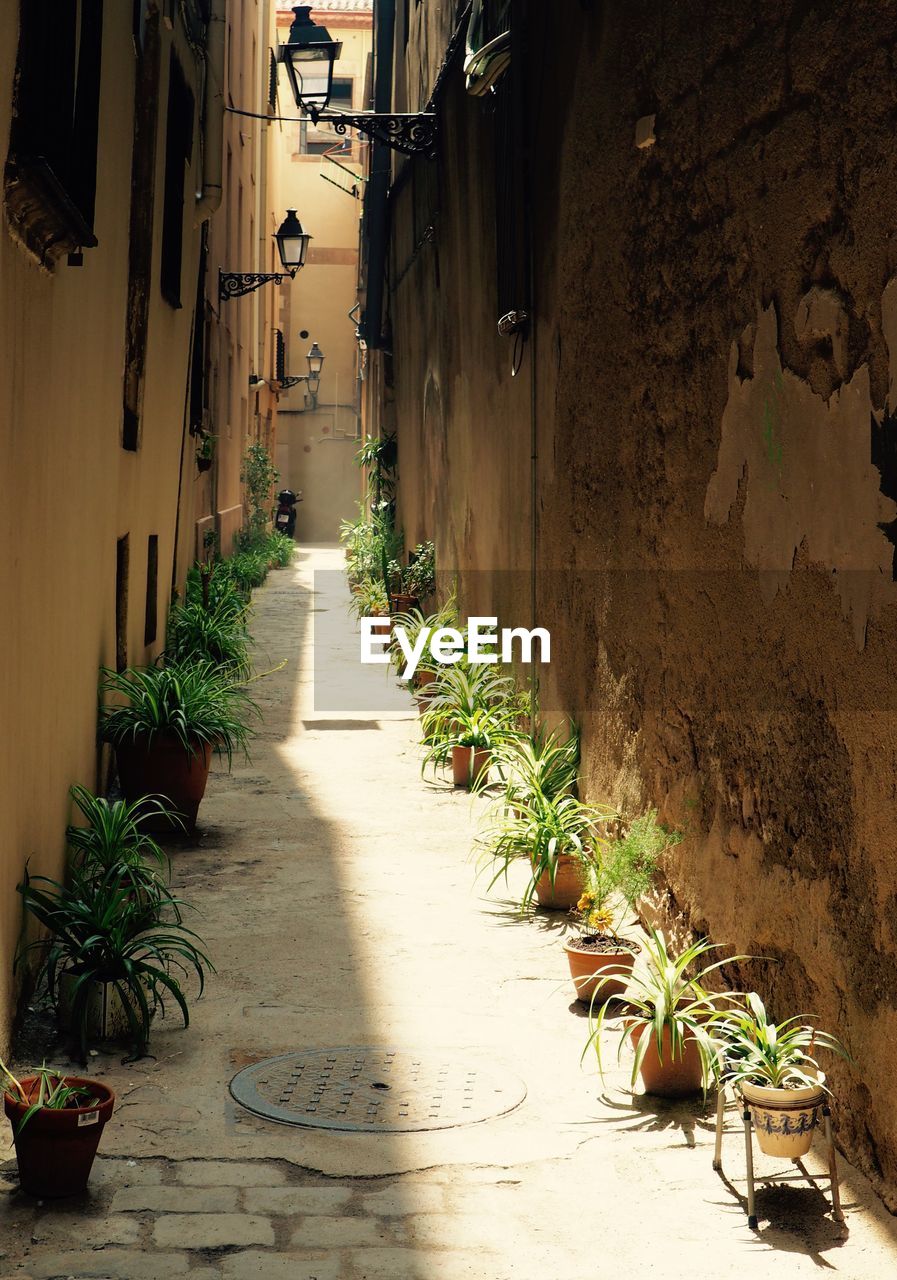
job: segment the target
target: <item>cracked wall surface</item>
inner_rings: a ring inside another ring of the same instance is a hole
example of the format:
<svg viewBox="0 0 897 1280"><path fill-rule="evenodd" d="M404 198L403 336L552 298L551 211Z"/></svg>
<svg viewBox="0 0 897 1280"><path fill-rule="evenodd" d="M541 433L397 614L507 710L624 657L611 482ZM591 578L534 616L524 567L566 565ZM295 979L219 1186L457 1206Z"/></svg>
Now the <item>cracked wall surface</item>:
<svg viewBox="0 0 897 1280"><path fill-rule="evenodd" d="M490 102L465 99L458 75L445 92L435 234L411 262L397 252L390 314L400 452L401 512L409 541L434 536L444 569L458 569L467 607L527 611L530 587L530 354L535 360L537 620L552 629L552 665L544 674L542 704L583 724L585 792L638 808L654 804L686 837L666 859L665 913L757 959L735 977L758 988L780 1015L808 1009L851 1044L855 1065L831 1064L841 1143L897 1209L897 1085L889 1064L897 1026L897 725L894 558L897 531L897 237L889 193L897 183L897 4L892 0L681 3L635 0L629 6L569 5L563 40L538 39L524 67L535 319L517 376L512 378L513 342L497 334L495 116ZM394 199L394 247L414 243L416 184L409 181ZM500 208L502 222L525 216L512 202ZM539 25L536 5L515 8Z"/></svg>

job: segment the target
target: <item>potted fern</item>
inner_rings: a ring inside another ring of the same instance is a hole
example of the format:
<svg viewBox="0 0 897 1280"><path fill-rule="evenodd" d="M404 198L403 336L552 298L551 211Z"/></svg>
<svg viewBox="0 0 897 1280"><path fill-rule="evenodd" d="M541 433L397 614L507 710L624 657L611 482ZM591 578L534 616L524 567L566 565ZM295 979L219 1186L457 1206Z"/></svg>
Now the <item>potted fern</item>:
<svg viewBox="0 0 897 1280"><path fill-rule="evenodd" d="M28 1194L44 1199L77 1195L85 1190L103 1130L112 1113L115 1101L113 1091L100 1081L60 1073L45 1065L18 1079L0 1060L0 1077L3 1083L4 1112L11 1123L21 1186Z"/></svg>

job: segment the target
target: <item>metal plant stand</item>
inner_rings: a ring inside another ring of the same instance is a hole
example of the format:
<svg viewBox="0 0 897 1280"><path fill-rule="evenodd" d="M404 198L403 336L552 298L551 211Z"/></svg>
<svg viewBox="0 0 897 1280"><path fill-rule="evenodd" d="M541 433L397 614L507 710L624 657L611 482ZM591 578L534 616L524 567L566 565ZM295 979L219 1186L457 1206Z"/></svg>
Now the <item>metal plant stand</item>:
<svg viewBox="0 0 897 1280"><path fill-rule="evenodd" d="M832 1207L832 1216L835 1222L844 1223L845 1218L841 1207L836 1154L832 1133L830 1105L825 1099L820 1106L823 1118L823 1128L828 1160L829 1184ZM756 1230L758 1223L755 1207L755 1195L752 1138L753 1128L750 1107L741 1095L736 1093L735 1098L741 1110L744 1132L749 1227ZM725 1103L725 1086L720 1086L718 1093L716 1123L715 1150L712 1169L722 1172L722 1145ZM791 1162L801 1167L801 1157L794 1157Z"/></svg>

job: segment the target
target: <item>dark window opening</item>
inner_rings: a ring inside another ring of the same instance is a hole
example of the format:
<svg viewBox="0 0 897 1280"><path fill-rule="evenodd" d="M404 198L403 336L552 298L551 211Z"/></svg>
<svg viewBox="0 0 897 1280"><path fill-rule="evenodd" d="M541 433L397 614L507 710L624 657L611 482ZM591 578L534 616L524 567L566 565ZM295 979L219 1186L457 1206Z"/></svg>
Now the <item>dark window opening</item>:
<svg viewBox="0 0 897 1280"><path fill-rule="evenodd" d="M147 646L156 640L157 630L158 578L158 535L149 535L147 550L147 567L145 613L144 642Z"/></svg>
<svg viewBox="0 0 897 1280"><path fill-rule="evenodd" d="M19 226L29 246L44 260L97 244L93 231L95 213L103 16L103 0L22 0L20 7L20 35L15 106L6 171L6 199L14 222Z"/></svg>
<svg viewBox="0 0 897 1280"><path fill-rule="evenodd" d="M172 307L181 308L181 280L183 249L184 207L186 168L192 154L194 99L176 55L172 49L170 60L166 138L164 200L161 263L161 290L164 298Z"/></svg>
<svg viewBox="0 0 897 1280"><path fill-rule="evenodd" d="M128 664L128 593L129 571L129 535L117 539L116 554L115 622L116 656L116 671L123 672Z"/></svg>

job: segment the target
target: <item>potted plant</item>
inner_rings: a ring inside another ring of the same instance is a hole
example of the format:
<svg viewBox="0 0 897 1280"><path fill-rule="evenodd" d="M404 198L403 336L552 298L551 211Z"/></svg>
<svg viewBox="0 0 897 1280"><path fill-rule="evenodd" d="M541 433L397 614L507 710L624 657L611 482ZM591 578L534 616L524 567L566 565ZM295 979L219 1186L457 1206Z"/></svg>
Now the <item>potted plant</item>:
<svg viewBox="0 0 897 1280"><path fill-rule="evenodd" d="M136 1057L146 1051L152 1017L158 1008L164 1014L164 999L170 996L180 1009L185 1028L189 1023L189 1010L177 973L196 975L202 995L205 971L213 968L197 934L182 922L183 903L160 880L147 878L138 896L116 866L101 874L83 866L73 867L68 885L46 877L26 877L18 887L28 912L46 929L49 936L28 944L20 953L16 963L33 950L41 955L37 979L44 978L62 1019L75 1034L82 1061L86 1061L88 1040L106 1035L129 1037Z"/></svg>
<svg viewBox="0 0 897 1280"><path fill-rule="evenodd" d="M215 444L215 436L210 433L202 431L197 434L198 444L194 455L198 472L205 472L210 470L214 456Z"/></svg>
<svg viewBox="0 0 897 1280"><path fill-rule="evenodd" d="M41 1199L73 1196L85 1190L103 1130L112 1113L115 1101L113 1090L99 1081L58 1073L45 1065L18 1079L0 1062L0 1073L4 1086L4 1111L11 1123L21 1186L24 1191Z"/></svg>
<svg viewBox="0 0 897 1280"><path fill-rule="evenodd" d="M164 660L170 664L199 661L205 661L226 672L235 680L248 678L251 669L247 623L247 606L236 590L208 604L189 599L172 606L169 615Z"/></svg>
<svg viewBox="0 0 897 1280"><path fill-rule="evenodd" d="M77 784L70 788L70 794L86 823L69 825L66 832L68 846L74 856L74 864L86 875L99 879L108 874L117 875L119 883L136 898L152 894L163 880L161 873L167 871L169 864L166 854L145 828L146 819L161 816L174 825L181 824L161 797L148 795L132 803L122 800L110 801Z"/></svg>
<svg viewBox="0 0 897 1280"><path fill-rule="evenodd" d="M511 809L542 799L555 800L566 794L575 795L578 776L579 752L579 731L571 721L560 728L550 732L540 724L533 735L522 735L505 742L495 753L495 764L504 781L504 802Z"/></svg>
<svg viewBox="0 0 897 1280"><path fill-rule="evenodd" d="M649 937L642 950L643 963L633 969L630 961L622 966L609 966L598 978L590 1012L590 1033L583 1055L593 1047L603 1076L601 1048L607 1005L603 998L603 988L619 979L625 980L627 1013L620 1027L617 1056L619 1062L624 1045L631 1043L635 1050L630 1083L632 1088L640 1074L646 1093L673 1098L707 1091L717 1077L719 1049L707 1026L722 1004L737 999L734 994L711 992L705 984L708 976L726 964L745 959L741 956L701 964L718 946L700 939L676 955L671 953L663 932L649 928Z"/></svg>
<svg viewBox="0 0 897 1280"><path fill-rule="evenodd" d="M829 1091L815 1055L818 1050L832 1052L849 1061L849 1053L835 1036L818 1030L803 1019L807 1015L797 1015L778 1023L770 1022L763 1002L756 992L747 993L744 1008L721 1011L713 1018L712 1032L719 1044L722 1061L721 1080L737 1088L750 1110L752 1123L761 1151L772 1156L797 1159L809 1152L819 1112Z"/></svg>
<svg viewBox="0 0 897 1280"><path fill-rule="evenodd" d="M576 906L580 929L578 935L563 942L577 996L580 1001L591 1001L602 975L611 971L601 988L604 1000L623 995L639 948L638 944L618 934L621 918L649 888L661 853L682 838L679 833L667 831L657 823L655 810L631 822L623 833L605 844L599 855L587 864L585 885Z"/></svg>
<svg viewBox="0 0 897 1280"><path fill-rule="evenodd" d="M516 723L517 710L513 680L491 665L460 663L442 668L431 685L429 705L421 717L426 752L422 764L422 774L430 764L436 769L451 764L454 785L477 789L487 785L490 753L517 732Z"/></svg>
<svg viewBox="0 0 897 1280"><path fill-rule="evenodd" d="M357 589L353 594L349 607L351 612L358 618L367 617L388 617L390 612L389 599L385 588L381 579L365 579L357 585Z"/></svg>
<svg viewBox="0 0 897 1280"><path fill-rule="evenodd" d="M249 735L248 720L259 709L227 671L209 660L164 663L145 668L127 668L121 673L102 668L101 694L110 694L123 700L121 704L101 708L101 735L115 747L120 782L126 798L132 802L149 793L163 796L192 830L206 785L212 752L225 756L230 766L235 749L246 750Z"/></svg>
<svg viewBox="0 0 897 1280"><path fill-rule="evenodd" d="M389 584L389 594L391 609L395 612L405 612L419 609L421 601L431 595L435 589L435 548L432 540L418 544L409 555L409 564L403 569L396 557L387 563L386 579Z"/></svg>
<svg viewBox="0 0 897 1280"><path fill-rule="evenodd" d="M517 860L526 861L530 875L522 898L521 909L525 911L535 896L540 906L552 909L568 909L580 898L588 872L600 842L598 826L610 816L605 811L585 804L569 794L554 796L542 794L528 798L519 795L513 807L502 801L480 841L495 871L488 887L492 888L501 877L507 878L510 865Z"/></svg>

